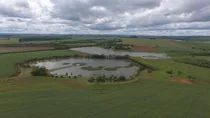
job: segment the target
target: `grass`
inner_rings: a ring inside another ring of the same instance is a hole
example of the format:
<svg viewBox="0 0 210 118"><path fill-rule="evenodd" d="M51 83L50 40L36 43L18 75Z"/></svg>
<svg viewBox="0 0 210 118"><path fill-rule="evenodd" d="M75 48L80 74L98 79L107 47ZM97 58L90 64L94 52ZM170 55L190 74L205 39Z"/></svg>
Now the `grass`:
<svg viewBox="0 0 210 118"><path fill-rule="evenodd" d="M123 38L123 43L126 44L133 44L137 46L147 46L154 47L158 46L160 50L153 51L156 52L162 52L177 51L191 51L191 49L189 45L184 44L170 40L164 39L158 39L152 40L152 39L136 38Z"/></svg>
<svg viewBox="0 0 210 118"><path fill-rule="evenodd" d="M88 84L86 79L69 80L59 79L54 79L39 77L31 77L20 80L15 79L10 81L4 82L4 87L0 87L1 92L0 93L0 117L3 118L11 117L20 118L35 118L39 117L54 118L60 117L65 118L71 117L78 118L84 117L89 118L114 118L119 117L123 118L134 117L145 117L149 118L160 117L166 117L175 118L179 117L194 118L200 117L205 118L209 117L210 103L208 102L210 95L209 87L193 85L189 85L164 81L160 81L152 80L152 76L148 76L145 71L138 80L132 83L116 85Z"/></svg>
<svg viewBox="0 0 210 118"><path fill-rule="evenodd" d="M79 63L74 63L73 66L85 66L87 64L85 63L81 63L83 62Z"/></svg>
<svg viewBox="0 0 210 118"><path fill-rule="evenodd" d="M17 51L13 51L9 50L11 51L7 50L6 51L4 50L0 50L0 53L4 53L11 52L15 52Z"/></svg>
<svg viewBox="0 0 210 118"><path fill-rule="evenodd" d="M53 40L49 41L30 41L20 42L20 44L38 44L51 43L56 43L56 40Z"/></svg>
<svg viewBox="0 0 210 118"><path fill-rule="evenodd" d="M8 39L4 38L0 38L0 44L17 44L19 41L19 39L15 38L10 38Z"/></svg>
<svg viewBox="0 0 210 118"><path fill-rule="evenodd" d="M179 42L179 44L186 45L196 48L201 49L205 49L210 50L209 43L204 43L210 40L203 41L201 40L191 40L193 41L189 40L189 41L185 41Z"/></svg>
<svg viewBox="0 0 210 118"><path fill-rule="evenodd" d="M124 38L123 41L124 44L131 44L143 46L148 46L155 47L157 45L161 47L162 46L170 46L174 47L172 46L180 47L184 47L184 45L182 45L173 41L172 41L165 39L157 39L153 40L149 39L137 38Z"/></svg>
<svg viewBox="0 0 210 118"><path fill-rule="evenodd" d="M180 46L175 44L176 46L170 49L166 48L163 50L177 50L176 52L166 51L175 58L164 60L148 60L136 57L132 58L136 60L159 68L160 69L149 74L146 70L140 73L140 76L133 81L128 83L118 84L96 84L88 83L87 78L80 78L76 79L39 77L31 77L29 73L31 69L24 69L24 73L18 78L10 78L0 79L0 118L7 118L11 117L20 118L35 118L39 117L52 118L62 117L63 118L67 118L71 117L76 118L130 118L138 117L147 118L182 118L180 117L189 118L210 118L210 104L209 100L210 96L210 88L208 83L204 85L195 83L187 84L178 81L174 83L170 80L176 78L179 79L186 78L190 76L196 77L200 81L209 82L210 75L209 73L209 69L176 62L172 59L180 58L179 59L187 57L188 50L182 54L181 52L186 49L175 49ZM8 54L0 54L0 77L8 77L18 72L14 65L19 62L34 58L41 58L54 56L58 56L78 54L78 52L63 50L57 50L53 51L45 51ZM127 43L133 43L139 45L160 45L166 45L171 46L171 41L159 40L145 41L137 41L136 39L126 40ZM195 56L194 58L209 60L209 57ZM105 67L90 67L85 68L92 70L97 69L102 69ZM173 70L173 77L170 77L166 72L170 70ZM182 72L180 75L176 74L180 71Z"/></svg>
<svg viewBox="0 0 210 118"><path fill-rule="evenodd" d="M71 55L78 54L78 52L65 50L50 50L52 51L47 51L31 52L20 53L2 54L0 56L0 66L1 64L0 68L1 72L0 73L0 78L4 78L9 77L19 72L18 71L18 70L16 66L15 65L16 63L23 62L30 59L39 58L45 58L54 56L58 56ZM84 53L79 53L82 54Z"/></svg>
<svg viewBox="0 0 210 118"><path fill-rule="evenodd" d="M204 80L204 81L208 80L208 81L210 80L209 69L195 66L187 64L176 62L172 59L164 60L149 60L143 59L136 57L134 57L134 59L144 62L145 64L149 64L159 68L160 70L155 73L158 73L158 75L162 75L157 79L168 79L169 77L166 73L166 71L172 70L174 74L174 76L183 77L188 78L188 76L192 76L198 78L198 80ZM182 75L177 75L177 74L180 70L182 73Z"/></svg>

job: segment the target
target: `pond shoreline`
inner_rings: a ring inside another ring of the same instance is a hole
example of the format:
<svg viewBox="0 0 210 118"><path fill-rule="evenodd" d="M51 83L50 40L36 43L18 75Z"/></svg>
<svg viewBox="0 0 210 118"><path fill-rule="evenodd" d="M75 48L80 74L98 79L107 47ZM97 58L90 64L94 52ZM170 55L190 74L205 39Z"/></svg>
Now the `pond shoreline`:
<svg viewBox="0 0 210 118"><path fill-rule="evenodd" d="M74 55L59 56L55 56L46 58L38 58L27 60L26 61L21 63L17 63L20 67L29 68L30 68L29 64L34 63L41 61L57 60L74 59L90 59L90 60L92 59L105 60L109 59L114 60L122 60L127 62L132 63L139 68L142 68L143 66L143 69L138 69L138 71L140 70L141 71L146 69L150 70L154 70L150 68L147 68L149 67L144 65L146 64L141 63L137 63L134 61L128 56L123 56L109 57L102 55L76 55L78 54ZM107 69L104 69L108 71L112 72L110 71L115 71L119 68L123 68L123 67L111 67L113 68L107 67L103 67ZM66 63L64 64L69 66L67 67L61 67L65 69L65 68L72 67L70 66ZM125 79L127 80L125 81L130 80L136 77L136 75L135 73L135 77L131 77L130 79ZM128 68L132 66L128 65L124 67L125 69L127 67ZM77 66L77 64L75 63L72 65ZM60 70L59 67L58 69L54 69L56 70ZM83 65L87 65L85 64L83 63ZM137 72L137 73L141 73L139 72ZM122 81L117 81L120 82ZM50 71L49 69L48 71ZM51 77L53 77L52 75ZM114 76L113 77L114 79Z"/></svg>
<svg viewBox="0 0 210 118"><path fill-rule="evenodd" d="M28 67L34 67L39 68L44 67L54 75L59 76L76 76L80 75L84 76L89 77L96 74L97 76L100 72L101 77L102 75L111 76L120 76L122 75L128 77L132 76L136 69L142 67L142 66L133 63L133 62L126 58L127 59L105 58L83 58L85 57L80 58L76 58L70 57L72 58L67 58L63 59L59 58L60 59L42 60L38 60L31 62L26 63L29 65L24 64ZM126 69L128 69L127 73L126 70Z"/></svg>

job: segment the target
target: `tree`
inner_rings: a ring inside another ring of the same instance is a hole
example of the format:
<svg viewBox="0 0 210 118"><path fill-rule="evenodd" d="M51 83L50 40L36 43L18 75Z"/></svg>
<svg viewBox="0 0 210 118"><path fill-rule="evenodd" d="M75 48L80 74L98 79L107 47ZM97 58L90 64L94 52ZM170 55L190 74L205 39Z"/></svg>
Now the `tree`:
<svg viewBox="0 0 210 118"><path fill-rule="evenodd" d="M169 74L173 74L173 72L174 71L170 70L166 72Z"/></svg>
<svg viewBox="0 0 210 118"><path fill-rule="evenodd" d="M37 68L35 69L30 73L34 76L48 76L48 70L46 68L42 67L43 68Z"/></svg>
<svg viewBox="0 0 210 118"><path fill-rule="evenodd" d="M119 81L125 81L126 79L126 77L122 76L120 76L119 79Z"/></svg>
<svg viewBox="0 0 210 118"><path fill-rule="evenodd" d="M94 83L95 78L94 80L94 77L92 77L87 81L92 83L93 81Z"/></svg>
<svg viewBox="0 0 210 118"><path fill-rule="evenodd" d="M183 73L180 71L178 71L178 75L181 75Z"/></svg>
<svg viewBox="0 0 210 118"><path fill-rule="evenodd" d="M148 73L152 73L152 69L151 71L149 68Z"/></svg>

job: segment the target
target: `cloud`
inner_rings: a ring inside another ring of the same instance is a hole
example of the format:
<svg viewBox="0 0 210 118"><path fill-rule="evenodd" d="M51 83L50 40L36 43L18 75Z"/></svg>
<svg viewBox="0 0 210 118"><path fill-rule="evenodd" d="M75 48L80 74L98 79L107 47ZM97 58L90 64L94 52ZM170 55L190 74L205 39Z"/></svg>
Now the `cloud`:
<svg viewBox="0 0 210 118"><path fill-rule="evenodd" d="M47 33L82 33L86 34L91 33L97 33L101 34L105 33L116 34L141 34L172 35L193 35L193 32L198 35L210 35L207 31L210 31L210 0L201 0L197 1L187 0L9 0L0 0L0 31L16 32Z"/></svg>
<svg viewBox="0 0 210 118"><path fill-rule="evenodd" d="M19 1L19 0L9 3L5 2L7 1L1 0L0 1L0 15L4 17L14 17L27 18L31 18L33 15L29 8L29 5L27 1Z"/></svg>

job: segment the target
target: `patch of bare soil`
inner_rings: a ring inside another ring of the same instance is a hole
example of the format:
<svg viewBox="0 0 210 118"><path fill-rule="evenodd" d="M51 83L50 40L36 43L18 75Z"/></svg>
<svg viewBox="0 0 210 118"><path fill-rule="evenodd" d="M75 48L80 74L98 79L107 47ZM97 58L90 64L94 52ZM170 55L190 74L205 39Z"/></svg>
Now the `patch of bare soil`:
<svg viewBox="0 0 210 118"><path fill-rule="evenodd" d="M160 49L158 48L146 46L135 46L132 48L138 51L144 51L149 52L158 51Z"/></svg>
<svg viewBox="0 0 210 118"><path fill-rule="evenodd" d="M85 87L85 86L77 82L71 81L67 83L69 84L68 85L74 88L84 89Z"/></svg>
<svg viewBox="0 0 210 118"><path fill-rule="evenodd" d="M178 78L170 80L173 82L178 82L186 84L193 84L191 80L184 78Z"/></svg>

